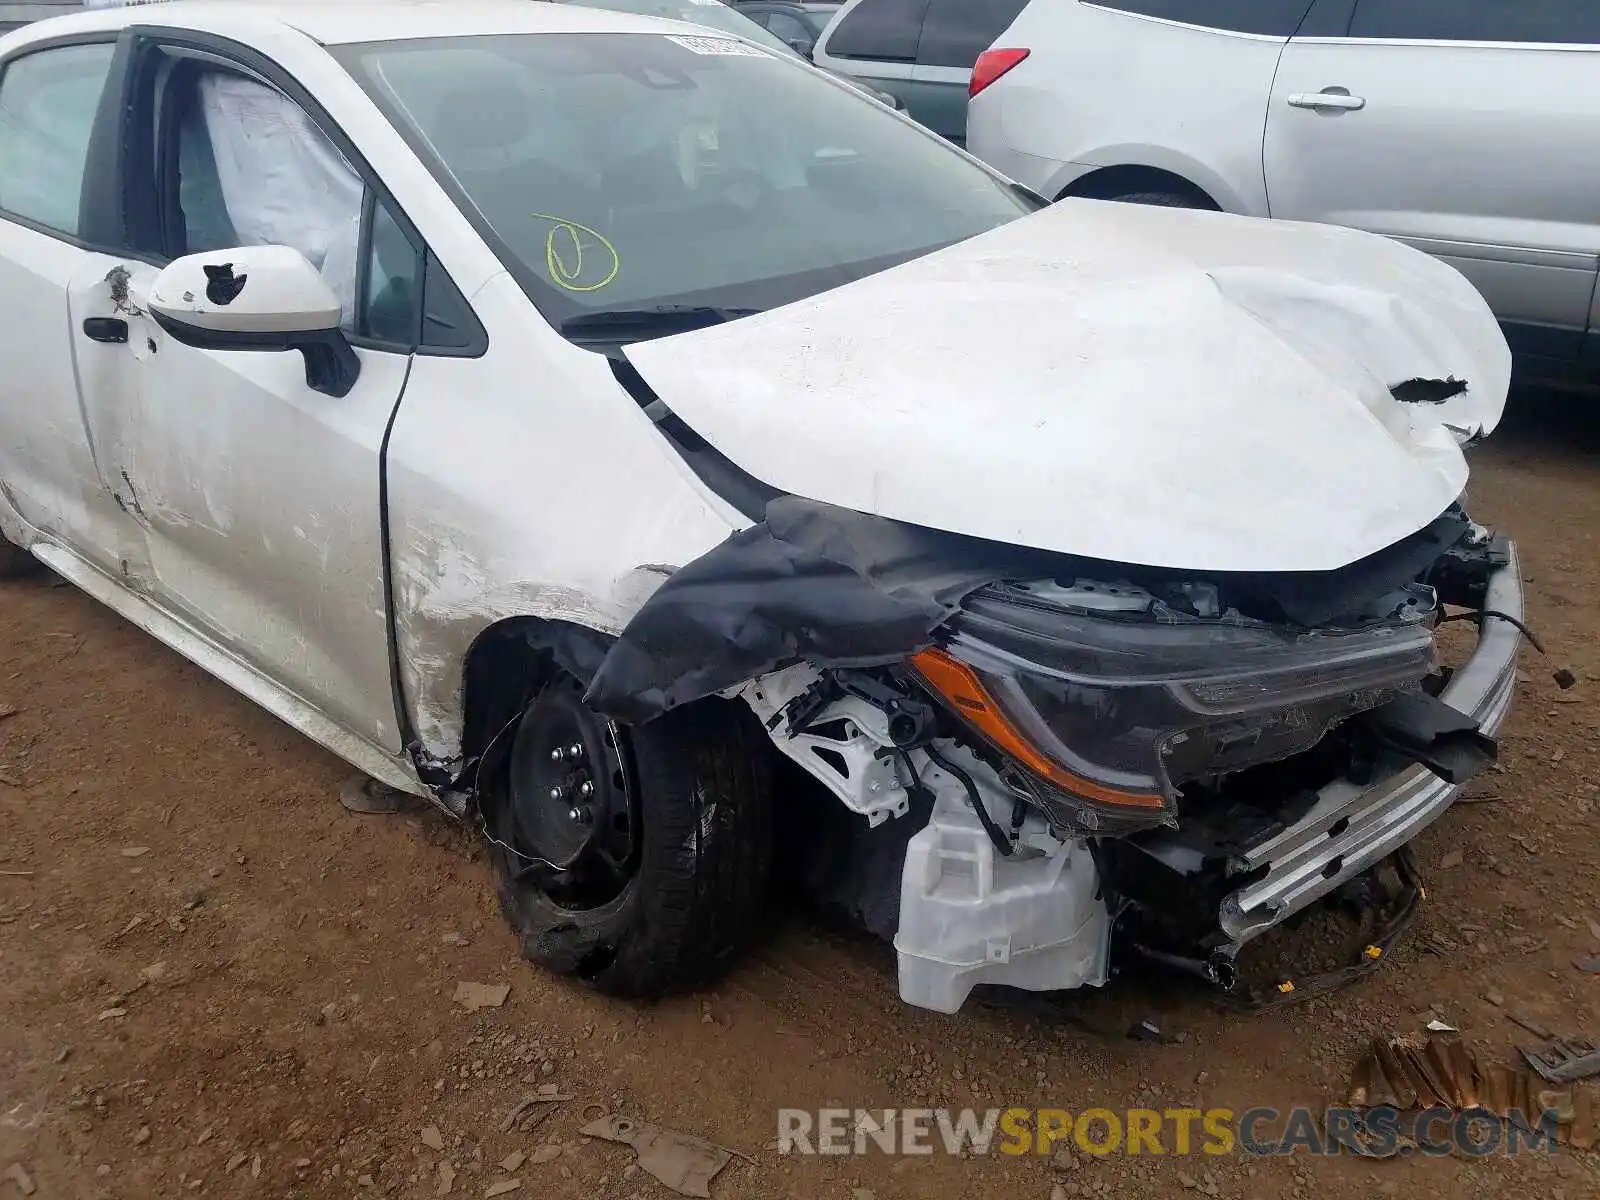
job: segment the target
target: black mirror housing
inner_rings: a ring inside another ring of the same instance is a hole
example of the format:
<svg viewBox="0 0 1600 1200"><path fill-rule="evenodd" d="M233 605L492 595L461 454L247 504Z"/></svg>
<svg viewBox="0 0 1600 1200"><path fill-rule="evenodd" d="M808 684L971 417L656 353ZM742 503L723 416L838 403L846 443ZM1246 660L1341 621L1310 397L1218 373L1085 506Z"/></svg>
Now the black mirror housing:
<svg viewBox="0 0 1600 1200"><path fill-rule="evenodd" d="M313 390L337 398L348 395L359 378L361 362L342 330L336 328L316 331L262 332L219 331L191 325L154 310L152 315L160 327L177 342L194 348L221 351L279 352L297 350L303 354L307 386Z"/></svg>

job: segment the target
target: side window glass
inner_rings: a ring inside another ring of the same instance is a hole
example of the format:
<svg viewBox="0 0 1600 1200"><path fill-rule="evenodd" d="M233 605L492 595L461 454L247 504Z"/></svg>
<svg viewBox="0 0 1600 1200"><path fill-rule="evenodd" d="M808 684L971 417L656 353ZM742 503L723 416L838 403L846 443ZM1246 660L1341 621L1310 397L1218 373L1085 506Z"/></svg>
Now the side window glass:
<svg viewBox="0 0 1600 1200"><path fill-rule="evenodd" d="M374 198L360 279L354 333L357 337L395 349L440 355L476 355L487 347L487 337L473 310L431 251L422 251L385 202Z"/></svg>
<svg viewBox="0 0 1600 1200"><path fill-rule="evenodd" d="M420 255L385 203L376 202L372 210L372 221L361 278L362 294L358 303L355 329L356 335L381 342L412 347L419 342L421 302Z"/></svg>
<svg viewBox="0 0 1600 1200"><path fill-rule="evenodd" d="M1584 0L1380 0L1358 0L1349 34L1357 38L1503 42L1600 44L1600 5Z"/></svg>
<svg viewBox="0 0 1600 1200"><path fill-rule="evenodd" d="M917 62L925 65L946 66L970 69L976 60L1017 17L1028 0L931 0L917 51Z"/></svg>
<svg viewBox="0 0 1600 1200"><path fill-rule="evenodd" d="M0 210L69 236L76 236L89 141L114 52L112 43L57 47L32 53L6 64L0 79Z"/></svg>
<svg viewBox="0 0 1600 1200"><path fill-rule="evenodd" d="M1298 38L1315 38L1344 37L1348 35L1355 0L1316 0L1294 34Z"/></svg>
<svg viewBox="0 0 1600 1200"><path fill-rule="evenodd" d="M487 336L472 307L430 250L426 256L423 296L422 347L424 353L457 354L481 354L487 345Z"/></svg>
<svg viewBox="0 0 1600 1200"><path fill-rule="evenodd" d="M1295 33L1310 5L1310 0L1086 0L1101 7L1233 32L1287 38Z"/></svg>
<svg viewBox="0 0 1600 1200"><path fill-rule="evenodd" d="M912 63L915 59L919 35L929 0L864 0L845 16L828 41L825 53L838 57Z"/></svg>

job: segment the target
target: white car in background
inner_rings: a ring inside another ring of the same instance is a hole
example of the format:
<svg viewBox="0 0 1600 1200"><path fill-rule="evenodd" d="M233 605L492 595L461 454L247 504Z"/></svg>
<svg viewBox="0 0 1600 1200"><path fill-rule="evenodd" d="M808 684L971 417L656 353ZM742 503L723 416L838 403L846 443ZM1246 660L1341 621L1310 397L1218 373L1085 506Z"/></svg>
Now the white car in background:
<svg viewBox="0 0 1600 1200"><path fill-rule="evenodd" d="M1519 359L1540 373L1590 375L1600 366L1600 212L1593 185L1600 172L1600 5L1566 0L1033 0L975 66L968 120L968 149L1047 198L1078 196L1204 207L1251 215L1328 222L1397 237L1459 268L1489 301Z"/></svg>
<svg viewBox="0 0 1600 1200"><path fill-rule="evenodd" d="M506 911L531 959L617 994L654 994L709 978L756 937L779 824L785 862L801 857L832 813L881 870L825 855L897 948L905 1000L953 1012L978 982L1049 991L1105 982L1113 934L1230 985L1236 950L1335 889L1363 886L1488 762L1514 686L1522 592L1513 548L1462 512L1466 442L1494 428L1506 397L1510 359L1487 308L1457 273L1404 246L1351 231L1111 204L1050 205L803 60L698 26L561 4L180 0L47 20L0 40L0 574L43 563L373 777L426 798L487 835ZM1450 605L1477 619L1478 648L1449 675L1434 664L1434 629Z"/></svg>

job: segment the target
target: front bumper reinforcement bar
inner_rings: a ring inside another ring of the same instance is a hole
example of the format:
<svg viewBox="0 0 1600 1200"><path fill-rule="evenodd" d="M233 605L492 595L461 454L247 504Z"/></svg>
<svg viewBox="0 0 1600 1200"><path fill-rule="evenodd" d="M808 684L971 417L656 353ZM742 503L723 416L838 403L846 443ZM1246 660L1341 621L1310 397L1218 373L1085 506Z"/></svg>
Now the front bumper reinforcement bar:
<svg viewBox="0 0 1600 1200"><path fill-rule="evenodd" d="M1448 809L1461 790L1421 765L1396 758L1380 768L1378 781L1364 786L1340 779L1321 789L1317 800L1299 821L1233 856L1230 872L1260 876L1223 898L1218 924L1234 950L1297 913L1413 840ZM1445 703L1478 723L1482 733L1493 737L1505 719L1513 699L1523 606L1520 569L1514 545L1506 562L1489 579L1477 646L1467 662L1453 675L1441 697Z"/></svg>

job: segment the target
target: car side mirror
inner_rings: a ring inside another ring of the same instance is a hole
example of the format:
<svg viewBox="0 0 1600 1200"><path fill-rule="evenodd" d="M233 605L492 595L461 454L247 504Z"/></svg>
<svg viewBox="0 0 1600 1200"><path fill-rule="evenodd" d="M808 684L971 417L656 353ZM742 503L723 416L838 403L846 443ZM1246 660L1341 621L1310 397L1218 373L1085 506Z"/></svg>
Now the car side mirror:
<svg viewBox="0 0 1600 1200"><path fill-rule="evenodd" d="M304 357L307 386L335 398L348 395L360 374L360 361L340 328L341 304L322 276L298 250L283 246L254 246L187 255L168 264L150 287L148 307L157 324L178 342L195 348L222 351L300 351Z"/></svg>

